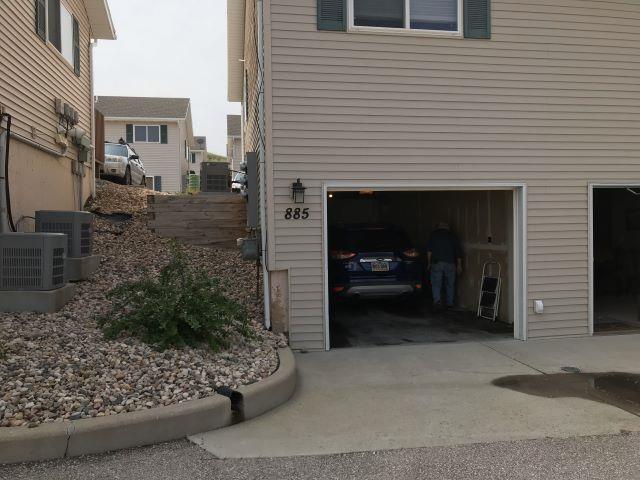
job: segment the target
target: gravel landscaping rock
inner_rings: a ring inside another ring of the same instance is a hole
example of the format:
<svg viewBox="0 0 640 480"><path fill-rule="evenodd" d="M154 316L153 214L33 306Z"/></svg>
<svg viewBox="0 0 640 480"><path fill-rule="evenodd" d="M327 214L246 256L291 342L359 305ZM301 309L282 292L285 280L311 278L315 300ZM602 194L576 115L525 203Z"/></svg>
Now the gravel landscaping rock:
<svg viewBox="0 0 640 480"><path fill-rule="evenodd" d="M169 261L170 242L155 236L147 227L146 198L151 192L143 188L122 186L106 182L98 182L96 200L88 209L103 215L125 213L114 218L96 216L94 246L95 253L102 256L101 269L89 280L78 284L76 296L63 310L54 314L21 313L0 315L0 427L35 427L44 423L110 415L174 404L211 395L216 387L227 386L233 388L258 381L274 372L278 366L277 348L286 346L286 339L264 330L262 326L262 300L256 296L256 265L242 261L237 251L190 246L181 246L194 266L203 267L219 279L227 295L243 304L249 313L256 334L254 340L237 340L232 348L216 353L205 348L157 351L135 339L106 341L94 318L110 311L106 293L120 283L138 278L145 268L155 273Z"/></svg>

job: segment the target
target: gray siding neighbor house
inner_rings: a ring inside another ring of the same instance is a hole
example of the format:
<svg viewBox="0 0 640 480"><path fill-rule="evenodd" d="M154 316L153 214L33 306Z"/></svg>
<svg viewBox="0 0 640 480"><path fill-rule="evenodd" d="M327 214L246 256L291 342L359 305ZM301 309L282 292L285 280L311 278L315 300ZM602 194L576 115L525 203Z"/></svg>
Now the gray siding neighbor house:
<svg viewBox="0 0 640 480"><path fill-rule="evenodd" d="M331 349L333 295L343 287L331 282L331 228L346 223L383 221L401 224L420 249L436 223L447 221L463 243L465 271L458 281L458 303L468 311L476 310L483 263L491 258L502 265L501 321L513 327L513 338L523 340L545 337L586 336L616 328L638 327L633 285L640 276L640 256L635 248L640 230L640 109L640 69L636 68L640 45L640 3L624 1L542 0L534 5L517 0L391 0L384 2L345 0L229 0L229 100L243 103L243 133L245 151L259 154L261 232L266 278L267 324L288 334L294 349ZM306 189L303 203L294 203L291 186L299 179Z"/></svg>
<svg viewBox="0 0 640 480"><path fill-rule="evenodd" d="M243 159L242 134L242 119L241 115L227 115L227 157L232 171L240 171L240 165Z"/></svg>
<svg viewBox="0 0 640 480"><path fill-rule="evenodd" d="M186 189L186 182L189 169L190 149L194 142L190 100L185 98L119 97L107 96L98 96L96 100L96 109L104 115L105 127L105 141L110 142L117 142L121 139L130 144L140 156L146 170L147 176L152 178L155 190L171 193L182 192Z"/></svg>
<svg viewBox="0 0 640 480"><path fill-rule="evenodd" d="M194 136L194 142L190 150L189 167L189 173L193 175L200 175L201 171L201 167L202 163L207 161L207 142L206 137L202 136Z"/></svg>

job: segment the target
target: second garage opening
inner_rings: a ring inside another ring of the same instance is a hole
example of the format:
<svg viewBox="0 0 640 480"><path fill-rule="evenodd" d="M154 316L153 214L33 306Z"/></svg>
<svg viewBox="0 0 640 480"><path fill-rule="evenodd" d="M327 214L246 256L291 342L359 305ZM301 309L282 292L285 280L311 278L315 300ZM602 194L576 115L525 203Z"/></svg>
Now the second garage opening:
<svg viewBox="0 0 640 480"><path fill-rule="evenodd" d="M499 338L513 338L514 304L512 281L514 277L514 190L380 191L329 191L327 201L329 305L330 344L332 348L438 342L439 343Z"/></svg>

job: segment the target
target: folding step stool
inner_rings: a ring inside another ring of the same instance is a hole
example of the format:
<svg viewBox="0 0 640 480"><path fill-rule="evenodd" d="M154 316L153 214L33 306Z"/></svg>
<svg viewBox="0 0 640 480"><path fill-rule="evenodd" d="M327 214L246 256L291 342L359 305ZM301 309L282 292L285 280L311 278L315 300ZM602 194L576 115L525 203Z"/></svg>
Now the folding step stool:
<svg viewBox="0 0 640 480"><path fill-rule="evenodd" d="M493 259L488 259L483 265L478 311L478 317L490 320L495 322L498 316L498 312L501 292L501 264L497 261ZM489 274L490 270L495 270L491 267L497 267L497 276L493 276Z"/></svg>

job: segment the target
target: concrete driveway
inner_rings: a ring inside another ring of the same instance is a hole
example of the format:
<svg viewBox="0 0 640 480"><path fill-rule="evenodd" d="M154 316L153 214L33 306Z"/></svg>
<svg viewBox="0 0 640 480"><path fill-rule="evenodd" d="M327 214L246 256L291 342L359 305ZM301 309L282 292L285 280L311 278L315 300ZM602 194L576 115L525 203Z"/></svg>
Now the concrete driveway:
<svg viewBox="0 0 640 480"><path fill-rule="evenodd" d="M577 367L586 372L617 372L640 373L640 336L630 335L523 342L505 341L347 349L297 355L300 387L289 403L257 419L228 428L192 437L192 441L221 458L275 457L330 454L455 445L552 437L558 438L640 431L640 418L632 413L605 403L577 398L549 398L496 387L490 382L505 376L533 376L561 372L562 367Z"/></svg>

